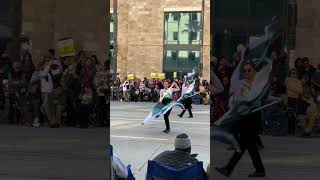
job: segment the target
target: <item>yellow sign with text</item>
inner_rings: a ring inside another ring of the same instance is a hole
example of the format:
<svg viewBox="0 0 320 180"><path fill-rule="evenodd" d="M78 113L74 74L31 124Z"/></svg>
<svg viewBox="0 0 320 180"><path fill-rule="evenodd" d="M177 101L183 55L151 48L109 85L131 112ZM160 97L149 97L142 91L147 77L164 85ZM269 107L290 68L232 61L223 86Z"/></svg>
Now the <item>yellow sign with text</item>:
<svg viewBox="0 0 320 180"><path fill-rule="evenodd" d="M163 73L159 73L158 76L159 79L165 79L165 74Z"/></svg>
<svg viewBox="0 0 320 180"><path fill-rule="evenodd" d="M174 78L177 78L177 72L174 72L173 75Z"/></svg>
<svg viewBox="0 0 320 180"><path fill-rule="evenodd" d="M156 73L151 73L150 76L150 78L156 78Z"/></svg>
<svg viewBox="0 0 320 180"><path fill-rule="evenodd" d="M129 80L133 80L134 79L134 75L133 74L129 74L128 77Z"/></svg>
<svg viewBox="0 0 320 180"><path fill-rule="evenodd" d="M58 42L58 50L59 54L61 57L72 56L76 55L75 47L74 45L74 41L70 38L66 39L60 40Z"/></svg>

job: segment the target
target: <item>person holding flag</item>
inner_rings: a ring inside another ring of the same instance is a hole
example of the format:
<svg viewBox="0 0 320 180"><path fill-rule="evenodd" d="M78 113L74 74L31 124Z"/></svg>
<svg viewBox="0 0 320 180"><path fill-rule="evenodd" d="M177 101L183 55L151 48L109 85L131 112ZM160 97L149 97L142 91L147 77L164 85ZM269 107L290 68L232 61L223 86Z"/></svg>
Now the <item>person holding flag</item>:
<svg viewBox="0 0 320 180"><path fill-rule="evenodd" d="M192 110L192 97L194 94L195 82L196 68L194 68L192 72L187 74L184 78L184 82L182 86L182 92L181 96L178 100L178 102L181 102L184 106L185 108L178 116L182 118L186 110L187 109L189 113L189 118L193 118L193 114L191 108Z"/></svg>
<svg viewBox="0 0 320 180"><path fill-rule="evenodd" d="M163 86L164 84L164 89L161 89L160 92L160 98L159 102L160 102L165 106L169 104L172 100L172 93L180 91L180 89L178 85L174 82L172 84L170 88L169 87L169 82L166 80L164 80ZM170 127L169 116L171 112L172 108L170 108L164 115L164 117L166 128L163 132L165 133L169 133L170 131Z"/></svg>
<svg viewBox="0 0 320 180"><path fill-rule="evenodd" d="M177 84L174 81L170 87L169 86L169 82L166 80L164 80L163 83L163 90L162 88L159 94L160 94L160 99L158 103L152 110L142 124L143 125L157 118L162 115L164 116L164 117L166 128L163 132L165 133L169 133L170 131L170 127L169 116L174 105L175 106L179 106L183 109L184 109L184 105L177 101L173 101L173 93L179 91L181 90Z"/></svg>
<svg viewBox="0 0 320 180"><path fill-rule="evenodd" d="M247 48L243 51L241 60L234 72L231 79L230 94L232 100L229 106L229 110L218 120L214 123L214 127L211 135L213 139L228 144L235 145L236 150L228 163L223 168L216 167L216 170L220 173L226 176L230 176L233 170L247 149L252 160L252 162L255 168L255 172L249 175L249 177L265 177L265 169L262 162L257 145L257 141L261 126L261 117L260 110L278 102L275 101L267 105L263 105L268 96L268 92L271 86L272 72L272 62L268 55L269 54L271 45L277 37L276 31L270 29L274 28L275 22L274 22L265 28L265 35L260 37L256 42L249 44ZM231 136L230 128L233 133Z"/></svg>
<svg viewBox="0 0 320 180"><path fill-rule="evenodd" d="M192 102L192 98L189 96L187 97L186 98L181 100L182 103L186 109L183 110L178 116L182 118L186 110L187 109L189 113L189 118L193 118L193 116L191 108ZM185 86L186 90L188 91L190 88L190 83L188 82L184 82L186 83L182 85Z"/></svg>
<svg viewBox="0 0 320 180"><path fill-rule="evenodd" d="M259 110L258 112L251 113L243 117L238 121L234 124L233 128L237 130L239 134L238 141L240 146L241 152L235 152L227 165L222 168L216 168L217 171L226 176L230 176L231 173L243 155L246 149L248 150L254 166L256 169L255 173L249 175L249 177L265 177L265 169L262 162L257 145L256 141L259 133L260 123L260 119L261 115ZM243 66L243 70L244 78L242 82L243 84L242 88L237 91L237 96L241 98L247 96L251 89L255 87L252 86L255 77L255 73L254 66L251 62L246 62ZM236 102L240 99L235 99Z"/></svg>

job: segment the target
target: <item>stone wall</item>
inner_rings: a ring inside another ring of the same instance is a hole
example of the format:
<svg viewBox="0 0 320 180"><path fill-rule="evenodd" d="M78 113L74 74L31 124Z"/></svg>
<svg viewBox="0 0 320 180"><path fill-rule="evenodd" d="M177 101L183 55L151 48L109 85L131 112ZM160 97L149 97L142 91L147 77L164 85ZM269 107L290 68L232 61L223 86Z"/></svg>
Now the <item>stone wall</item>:
<svg viewBox="0 0 320 180"><path fill-rule="evenodd" d="M50 0L28 0L21 3L23 3L22 7L23 11L22 10L23 15L22 20L22 34L30 39L32 44L31 51L33 55L33 59L35 62L39 62L43 56L47 54L48 49L52 48L54 37L54 27L53 23L54 9L54 1Z"/></svg>
<svg viewBox="0 0 320 180"><path fill-rule="evenodd" d="M172 0L161 0L157 1L143 0L139 0L139 2L131 0L118 0L118 57L117 62L118 72L121 78L126 76L130 73L134 73L139 79L150 75L151 72L161 73L163 69L163 47L164 9L188 10L196 8L197 10L201 10L201 0L188 0L184 1ZM210 73L209 59L210 55L210 0L206 0L205 6L204 49L203 55L204 63L203 61L204 66L203 73L204 78L209 79Z"/></svg>
<svg viewBox="0 0 320 180"><path fill-rule="evenodd" d="M320 64L320 8L320 0L309 0L306 2L303 0L297 0L298 12L298 22L296 30L296 57L309 57L313 65Z"/></svg>
<svg viewBox="0 0 320 180"><path fill-rule="evenodd" d="M23 34L31 39L32 43L32 53L37 61L40 57L46 54L49 48L56 48L56 44L59 39L67 37L72 37L75 43L76 49L77 51L82 50L91 51L96 53L101 62L107 58L107 52L108 48L107 43L108 42L107 37L109 24L107 22L107 1L94 0L90 1L86 0L77 0L76 5L74 0L29 0L27 1L23 1Z"/></svg>

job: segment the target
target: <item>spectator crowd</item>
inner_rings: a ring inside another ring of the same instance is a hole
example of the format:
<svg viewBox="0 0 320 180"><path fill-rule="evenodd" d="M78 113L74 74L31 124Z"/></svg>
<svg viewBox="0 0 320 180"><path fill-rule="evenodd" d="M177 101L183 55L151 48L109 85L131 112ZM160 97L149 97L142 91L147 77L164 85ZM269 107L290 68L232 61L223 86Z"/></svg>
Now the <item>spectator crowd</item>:
<svg viewBox="0 0 320 180"><path fill-rule="evenodd" d="M272 61L272 77L271 88L269 92L270 96L281 98L282 102L264 110L263 121L265 130L272 130L275 121L279 121L277 126L283 126L282 128L285 132L279 133L284 135L284 133L295 134L297 129L303 131L301 135L305 137L309 136L318 128L320 96L320 63L316 68L311 65L308 57L298 58L295 61L294 67L289 67L287 55L276 50L271 52L269 57ZM232 74L241 59L241 53L244 47L245 46L239 45L236 51L231 59L228 59L223 56L219 58L213 57L213 70L219 79L225 90L225 91L212 97L213 101L212 110L213 113L211 118L213 122L220 118L228 109L230 81ZM284 123L283 119L286 119Z"/></svg>
<svg viewBox="0 0 320 180"><path fill-rule="evenodd" d="M116 81L112 82L111 89L112 99L113 101L138 102L138 101L143 102L158 102L160 95L160 90L164 88L163 83L165 79L153 78L146 78L146 77L142 80L137 78L130 80L125 76L124 80L117 79ZM192 98L194 104L205 104L205 105L209 104L210 98L210 94L209 83L201 78L196 79L195 94ZM174 81L180 88L180 91L173 93L173 100L177 100L180 99L183 82L184 81L176 79L174 80L168 80L170 83L169 87Z"/></svg>
<svg viewBox="0 0 320 180"><path fill-rule="evenodd" d="M6 52L0 53L0 106L2 114L8 117L3 119L9 119L9 123L14 124L19 124L25 126L48 126L52 128L56 128L62 126L71 126L83 128L87 128L91 125L96 126L107 126L107 116L108 78L105 63L100 63L95 55L91 55L81 50L76 56L56 57L55 49L50 49L44 57L35 61L30 53L25 53L20 60L10 59Z"/></svg>

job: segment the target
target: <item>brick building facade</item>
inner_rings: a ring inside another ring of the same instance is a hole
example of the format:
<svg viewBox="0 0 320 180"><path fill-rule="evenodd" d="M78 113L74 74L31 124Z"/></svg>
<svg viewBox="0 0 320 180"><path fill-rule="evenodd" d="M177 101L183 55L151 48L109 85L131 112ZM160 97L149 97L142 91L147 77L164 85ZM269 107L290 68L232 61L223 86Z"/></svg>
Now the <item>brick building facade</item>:
<svg viewBox="0 0 320 180"><path fill-rule="evenodd" d="M311 62L314 66L320 63L320 0L311 0L307 1L301 0L297 0L297 10L298 12L296 32L296 57L309 57Z"/></svg>
<svg viewBox="0 0 320 180"><path fill-rule="evenodd" d="M132 73L139 78L147 77L152 73L162 73L164 70L164 44L165 12L201 12L202 8L202 0L187 0L183 1L173 0L160 0L156 1L144 0L140 0L139 2L131 0L117 0L117 10L118 28L117 34L118 39L117 60L117 72L121 78L122 78ZM210 0L205 0L204 8L203 49L202 75L205 79L209 79L210 73ZM111 9L113 6L113 1L111 0ZM110 12L114 12L112 8Z"/></svg>
<svg viewBox="0 0 320 180"><path fill-rule="evenodd" d="M96 54L101 62L106 60L108 48L107 48L109 24L107 23L107 9L109 9L109 5L106 1L96 0L89 1L87 0L77 0L76 2L72 0L27 0L22 2L22 36L26 38L30 39L31 44L30 48L34 58L34 61L39 61L43 56L47 54L47 50L51 48L57 49L56 44L59 39L70 37L74 40L76 52L77 51L83 50L92 52Z"/></svg>

